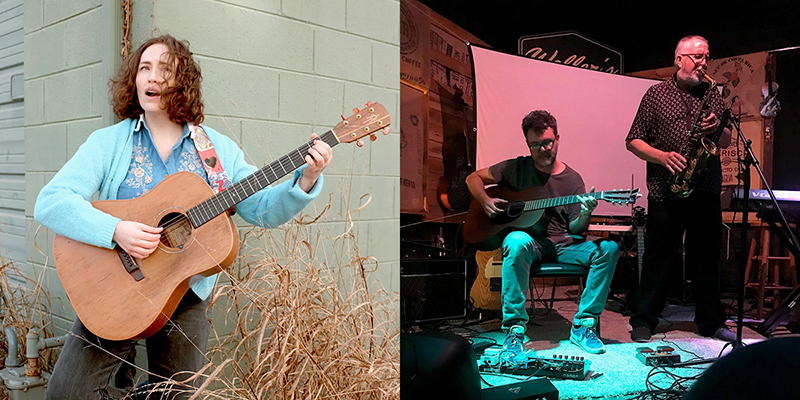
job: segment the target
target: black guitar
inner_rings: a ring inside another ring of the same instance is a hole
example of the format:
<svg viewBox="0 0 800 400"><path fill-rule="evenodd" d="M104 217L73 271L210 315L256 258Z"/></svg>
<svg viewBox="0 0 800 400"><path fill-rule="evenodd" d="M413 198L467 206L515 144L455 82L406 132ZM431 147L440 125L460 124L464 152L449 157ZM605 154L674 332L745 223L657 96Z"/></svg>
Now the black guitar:
<svg viewBox="0 0 800 400"><path fill-rule="evenodd" d="M641 280L644 253L645 249L645 234L644 229L646 221L646 216L645 209L640 206L634 206L632 210L632 218L635 229L636 227L637 241L637 272L636 279L631 280L632 287L627 294L626 298L627 308L631 313L635 313L638 302L638 298L637 294Z"/></svg>

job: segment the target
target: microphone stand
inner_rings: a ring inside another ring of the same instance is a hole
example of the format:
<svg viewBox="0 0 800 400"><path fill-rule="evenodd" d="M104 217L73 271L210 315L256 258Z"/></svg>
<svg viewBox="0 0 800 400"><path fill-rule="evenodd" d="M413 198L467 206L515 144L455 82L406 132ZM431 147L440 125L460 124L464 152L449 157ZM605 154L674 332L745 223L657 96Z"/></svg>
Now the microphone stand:
<svg viewBox="0 0 800 400"><path fill-rule="evenodd" d="M789 227L787 220L777 201L773 191L767 181L756 157L752 150L751 141L746 139L736 118L730 117L738 133L738 137L744 148L744 158L740 160L744 165L742 176L743 183L742 192L742 210L741 235L741 259L739 267L739 291L737 325L737 338L733 349L743 346L742 337L744 314L745 282L745 267L748 261L748 254L745 250L747 243L751 174L750 166L754 166L763 184L771 199L773 206L778 213L784 227ZM797 239L792 229L788 229L790 237L787 246L796 257L800 256L797 246ZM783 237L783 232L778 232L779 236ZM763 329L756 329L763 334ZM771 227L775 225L770 223Z"/></svg>

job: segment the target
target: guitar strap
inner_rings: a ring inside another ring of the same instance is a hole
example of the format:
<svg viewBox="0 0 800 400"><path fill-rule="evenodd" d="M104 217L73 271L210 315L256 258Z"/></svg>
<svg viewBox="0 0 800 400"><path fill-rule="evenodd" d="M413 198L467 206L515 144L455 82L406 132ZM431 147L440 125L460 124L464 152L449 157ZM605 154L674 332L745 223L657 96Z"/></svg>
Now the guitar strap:
<svg viewBox="0 0 800 400"><path fill-rule="evenodd" d="M229 176L222 166L213 145L210 141L207 134L201 126L192 124L188 124L190 132L190 137L192 138L208 177L208 181L215 193L219 193L232 185Z"/></svg>

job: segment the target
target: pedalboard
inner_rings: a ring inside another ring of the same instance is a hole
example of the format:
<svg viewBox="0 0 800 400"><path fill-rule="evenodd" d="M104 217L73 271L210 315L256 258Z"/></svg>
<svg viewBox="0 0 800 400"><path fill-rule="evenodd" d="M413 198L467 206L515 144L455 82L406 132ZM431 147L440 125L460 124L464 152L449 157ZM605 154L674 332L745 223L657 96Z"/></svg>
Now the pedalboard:
<svg viewBox="0 0 800 400"><path fill-rule="evenodd" d="M638 347L636 356L644 365L651 366L669 366L680 362L680 355L674 353L674 348L667 346L659 346L654 350L649 347Z"/></svg>
<svg viewBox="0 0 800 400"><path fill-rule="evenodd" d="M513 363L504 362L495 349L491 348L484 353L479 362L479 371L489 371L498 373L528 376L548 377L561 379L584 380L590 369L591 362L579 356L555 355L551 357L542 357L528 356L521 359L518 356Z"/></svg>

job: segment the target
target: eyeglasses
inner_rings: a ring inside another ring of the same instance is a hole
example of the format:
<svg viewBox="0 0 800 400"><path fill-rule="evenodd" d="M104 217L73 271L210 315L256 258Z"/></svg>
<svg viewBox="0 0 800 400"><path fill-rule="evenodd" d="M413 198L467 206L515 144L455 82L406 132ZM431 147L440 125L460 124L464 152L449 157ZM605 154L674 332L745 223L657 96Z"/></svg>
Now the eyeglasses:
<svg viewBox="0 0 800 400"><path fill-rule="evenodd" d="M539 142L532 142L528 144L530 149L533 151L542 151L551 149L556 141L558 140L558 136L556 136L556 139L552 140L550 139Z"/></svg>
<svg viewBox="0 0 800 400"><path fill-rule="evenodd" d="M705 60L707 63L712 61L713 60L710 56L710 54L681 54L682 56L686 56L691 57L693 61L698 62Z"/></svg>

